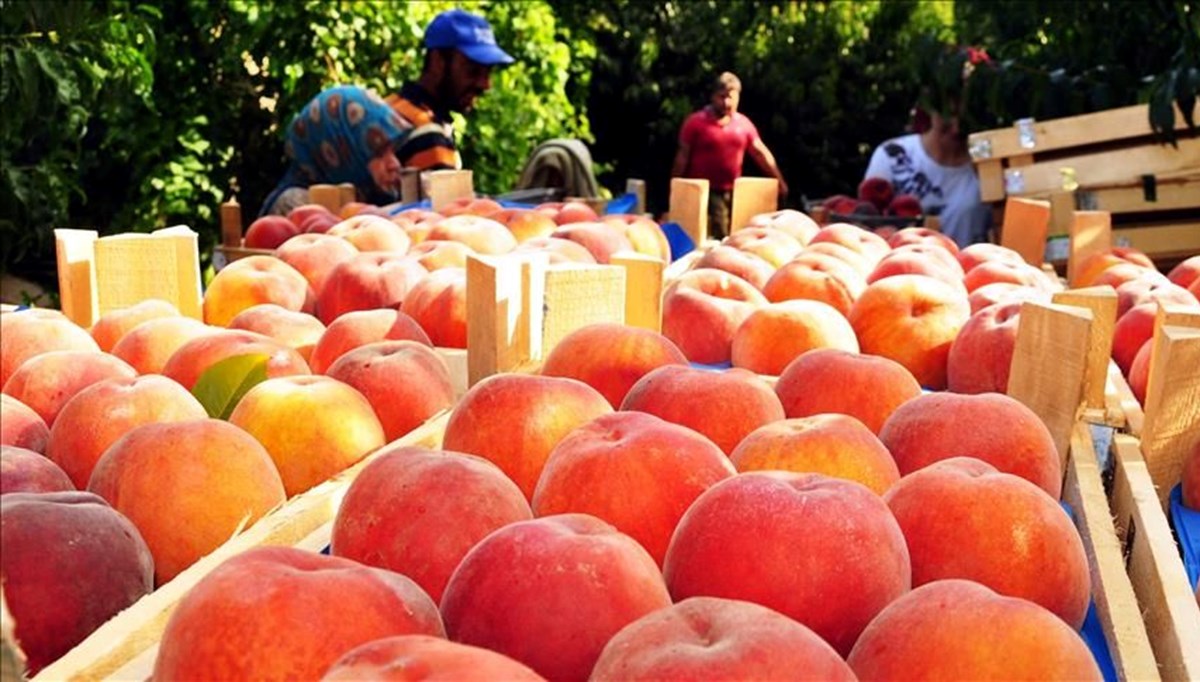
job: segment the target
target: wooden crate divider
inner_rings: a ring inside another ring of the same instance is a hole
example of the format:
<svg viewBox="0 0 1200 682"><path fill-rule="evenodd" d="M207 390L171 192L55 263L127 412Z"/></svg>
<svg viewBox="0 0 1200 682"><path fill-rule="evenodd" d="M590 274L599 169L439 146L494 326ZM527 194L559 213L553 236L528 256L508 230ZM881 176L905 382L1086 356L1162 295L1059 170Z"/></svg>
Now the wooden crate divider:
<svg viewBox="0 0 1200 682"><path fill-rule="evenodd" d="M1006 199L1003 224L999 243L1018 252L1026 262L1039 268L1044 259L1046 239L1048 233L1050 217L1050 202L1041 200L1016 197Z"/></svg>
<svg viewBox="0 0 1200 682"><path fill-rule="evenodd" d="M692 240L698 250L709 238L708 218L709 186L708 180L698 179L672 178L670 188L669 219L679 224Z"/></svg>
<svg viewBox="0 0 1200 682"><path fill-rule="evenodd" d="M778 208L779 182L774 178L750 177L740 177L735 180L732 193L731 212L729 227L730 233L745 227L753 216L763 213L775 212Z"/></svg>
<svg viewBox="0 0 1200 682"><path fill-rule="evenodd" d="M662 304L665 264L662 260L648 255L625 252L611 257L611 263L625 269L625 305L624 318L625 324L657 332L661 332L662 316Z"/></svg>
<svg viewBox="0 0 1200 682"><path fill-rule="evenodd" d="M1077 286L1078 269L1086 258L1092 254L1111 247L1112 243L1112 215L1106 211L1072 211L1069 229L1069 247L1067 267L1067 279L1070 286Z"/></svg>
<svg viewBox="0 0 1200 682"><path fill-rule="evenodd" d="M1092 321L1085 361L1084 404L1086 409L1100 411L1100 422L1109 423L1117 416L1107 416L1105 393L1108 365L1110 360L1113 335L1116 320L1117 298L1115 290L1107 286L1068 290L1053 294L1052 303L1085 308L1091 311Z"/></svg>

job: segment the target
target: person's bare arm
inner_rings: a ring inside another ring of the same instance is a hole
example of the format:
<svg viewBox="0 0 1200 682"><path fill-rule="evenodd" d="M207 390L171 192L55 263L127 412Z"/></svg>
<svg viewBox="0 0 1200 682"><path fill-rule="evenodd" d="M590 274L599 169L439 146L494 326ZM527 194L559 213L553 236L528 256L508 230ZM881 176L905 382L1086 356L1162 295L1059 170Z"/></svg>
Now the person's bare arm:
<svg viewBox="0 0 1200 682"><path fill-rule="evenodd" d="M756 138L749 148L750 155L758 166L766 173L778 180L779 184L779 194L781 198L786 197L788 193L788 187L772 153L762 140L761 138Z"/></svg>
<svg viewBox="0 0 1200 682"><path fill-rule="evenodd" d="M671 177L683 177L686 171L690 155L690 146L680 142L673 164L671 172Z"/></svg>

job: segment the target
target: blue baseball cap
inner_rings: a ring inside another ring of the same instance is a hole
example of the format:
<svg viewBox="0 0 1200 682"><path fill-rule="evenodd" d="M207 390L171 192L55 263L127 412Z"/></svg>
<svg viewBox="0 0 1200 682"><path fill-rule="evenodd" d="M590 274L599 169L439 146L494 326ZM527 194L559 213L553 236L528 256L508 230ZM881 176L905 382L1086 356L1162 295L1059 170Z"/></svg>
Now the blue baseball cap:
<svg viewBox="0 0 1200 682"><path fill-rule="evenodd" d="M437 15L429 24L425 33L425 46L430 49L447 48L457 49L473 62L490 66L511 64L515 59L498 47L491 26L484 18L460 9L452 9Z"/></svg>

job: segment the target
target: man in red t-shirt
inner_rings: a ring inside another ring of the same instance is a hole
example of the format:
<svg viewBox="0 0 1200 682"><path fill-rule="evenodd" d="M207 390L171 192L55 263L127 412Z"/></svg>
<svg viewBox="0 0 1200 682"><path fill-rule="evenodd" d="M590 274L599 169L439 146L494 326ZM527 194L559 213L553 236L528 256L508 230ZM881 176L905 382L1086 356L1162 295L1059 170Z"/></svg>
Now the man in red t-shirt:
<svg viewBox="0 0 1200 682"><path fill-rule="evenodd" d="M718 240L728 234L733 182L741 176L744 156L747 151L761 169L778 180L781 199L786 196L788 189L773 155L759 136L754 124L744 115L737 111L741 89L740 80L732 73L724 72L715 80L709 105L686 118L680 133L679 147L672 169L672 177L682 177L706 179L710 182L709 215L709 234Z"/></svg>

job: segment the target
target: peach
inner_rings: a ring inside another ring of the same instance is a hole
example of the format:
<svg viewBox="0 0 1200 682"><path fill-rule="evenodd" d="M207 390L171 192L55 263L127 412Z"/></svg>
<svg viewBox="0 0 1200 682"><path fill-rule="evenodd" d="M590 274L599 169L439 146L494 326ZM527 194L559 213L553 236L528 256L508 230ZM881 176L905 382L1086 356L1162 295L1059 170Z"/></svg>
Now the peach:
<svg viewBox="0 0 1200 682"><path fill-rule="evenodd" d="M958 253L957 258L965 273L969 273L973 269L984 262L997 261L1005 262L1016 265L1025 263L1024 259L1015 250L995 244L987 243L976 243L961 249Z"/></svg>
<svg viewBox="0 0 1200 682"><path fill-rule="evenodd" d="M586 680L606 643L622 628L647 614L672 604L659 571L651 556L633 540L602 521L584 514L566 514L510 524L489 535L468 552L448 582L440 607L450 640L483 647L518 660L549 680Z"/></svg>
<svg viewBox="0 0 1200 682"><path fill-rule="evenodd" d="M483 217L489 216L503 209L501 204L492 199L484 197L465 197L452 201L441 209L441 213L448 217L459 215L465 215Z"/></svg>
<svg viewBox="0 0 1200 682"><path fill-rule="evenodd" d="M9 445L0 445L0 495L19 492L40 493L71 491L76 489L67 475L58 465L40 453L23 448Z"/></svg>
<svg viewBox="0 0 1200 682"><path fill-rule="evenodd" d="M762 287L763 294L772 302L796 299L821 301L830 305L843 315L847 315L853 303L866 287L865 279L853 266L835 257L817 252L804 252L776 270Z"/></svg>
<svg viewBox="0 0 1200 682"><path fill-rule="evenodd" d="M762 290L776 270L774 266L753 253L723 244L718 244L705 252L693 265L693 269L707 268L720 270L739 277L749 283L757 289Z"/></svg>
<svg viewBox="0 0 1200 682"><path fill-rule="evenodd" d="M1117 317L1119 318L1133 306L1149 302L1161 302L1168 305L1180 305L1194 308L1200 306L1196 298L1186 289L1178 285L1155 278L1142 277L1122 283L1116 290L1118 298Z"/></svg>
<svg viewBox="0 0 1200 682"><path fill-rule="evenodd" d="M922 275L896 275L871 284L855 302L849 314L849 320L857 335L862 352L890 358L905 366L923 386L935 390L944 389L947 383L946 368L950 348L959 331L969 318L969 306L965 293L939 280Z"/></svg>
<svg viewBox="0 0 1200 682"><path fill-rule="evenodd" d="M531 209L515 208L501 210L491 214L489 218L507 227L519 244L536 237L546 237L558 227L551 217Z"/></svg>
<svg viewBox="0 0 1200 682"><path fill-rule="evenodd" d="M268 215L259 217L250 224L245 233L242 244L245 248L260 249L274 249L301 232L298 225L287 218L279 215Z"/></svg>
<svg viewBox="0 0 1200 682"><path fill-rule="evenodd" d="M318 340L325 332L325 326L315 317L307 313L292 311L272 303L254 305L242 311L229 322L228 329L239 329L259 333L296 350L307 362Z"/></svg>
<svg viewBox="0 0 1200 682"><path fill-rule="evenodd" d="M559 227L551 233L549 237L567 239L575 242L585 247L597 262L601 264L609 263L613 255L620 252L630 252L634 250L632 245L621 230L603 222L575 222Z"/></svg>
<svg viewBox="0 0 1200 682"><path fill-rule="evenodd" d="M160 375L146 375L129 378L112 378L94 384L81 391L64 406L50 431L46 455L66 472L77 488L86 489L95 465L110 446L134 428L146 424L198 420L209 416L200 402L178 383Z"/></svg>
<svg viewBox="0 0 1200 682"><path fill-rule="evenodd" d="M338 264L354 257L359 251L349 241L329 235L312 233L298 235L279 246L275 253L277 258L292 266L306 278L315 294L319 295L330 273Z"/></svg>
<svg viewBox="0 0 1200 682"><path fill-rule="evenodd" d="M723 271L705 268L687 271L665 289L663 299L662 333L678 346L690 361L711 364L728 362L730 358L733 338L738 327L754 309L767 303L766 298L748 282Z"/></svg>
<svg viewBox="0 0 1200 682"><path fill-rule="evenodd" d="M668 549L663 574L675 602L697 596L739 599L769 607L807 626L844 656L873 617L911 588L909 558L901 530L883 500L859 483L813 474L771 471L743 473L713 486L695 501L682 518Z"/></svg>
<svg viewBox="0 0 1200 682"><path fill-rule="evenodd" d="M857 354L835 349L818 349L804 353L786 367L775 385L775 391L788 418L806 417L826 413L844 414L857 418L873 433L878 434L886 420L900 405L921 394L920 384L903 365L884 357Z"/></svg>
<svg viewBox="0 0 1200 682"><path fill-rule="evenodd" d="M103 453L93 470L87 487L129 518L138 529L154 557L155 584L162 585L203 556L220 546L241 528L249 525L286 500L280 477L266 451L246 433L225 421L202 418L193 420L143 424L130 430Z"/></svg>
<svg viewBox="0 0 1200 682"><path fill-rule="evenodd" d="M389 636L413 634L444 636L444 630L434 602L411 579L390 571L367 567L343 558L326 556L289 547L256 547L223 562L191 589L179 602L163 631L152 679L205 680L264 680L318 679L342 655L360 645Z"/></svg>
<svg viewBox="0 0 1200 682"><path fill-rule="evenodd" d="M833 257L851 266L864 279L871 271L882 255L877 258L868 258L861 253L840 243L827 241L825 242L811 242L801 253L806 255L811 254L819 254Z"/></svg>
<svg viewBox="0 0 1200 682"><path fill-rule="evenodd" d="M300 226L314 217L320 217L321 219L332 220L332 224L338 222L338 216L321 204L309 203L292 209L287 215L287 219Z"/></svg>
<svg viewBox="0 0 1200 682"><path fill-rule="evenodd" d="M771 609L745 601L707 597L693 597L648 615L628 625L615 635L605 647L589 679L594 682L623 682L629 680L767 680L800 679L853 681L857 679L838 653L809 628Z"/></svg>
<svg viewBox="0 0 1200 682"><path fill-rule="evenodd" d="M956 579L935 581L917 588L896 600L879 614L864 631L846 660L860 680L887 680L909 678L932 680L1015 680L1100 680L1104 679L1090 650L1079 635L1058 617L1034 603L1024 599L1003 596L976 582Z"/></svg>
<svg viewBox="0 0 1200 682"><path fill-rule="evenodd" d="M408 340L432 347L432 343L426 333L411 316L393 309L375 309L348 312L331 323L316 344L310 360L313 373L324 375L336 360L351 350L373 342Z"/></svg>
<svg viewBox="0 0 1200 682"><path fill-rule="evenodd" d="M326 370L326 375L352 387L361 393L371 405L383 428L385 440L390 442L406 434L435 415L453 406L455 397L452 379L444 360L428 346L413 341L399 340L374 342L352 349L340 357Z"/></svg>
<svg viewBox="0 0 1200 682"><path fill-rule="evenodd" d="M1187 290L1200 302L1200 278L1196 278L1198 279L1192 281Z"/></svg>
<svg viewBox="0 0 1200 682"><path fill-rule="evenodd" d="M49 429L43 419L31 408L19 400L7 394L0 394L0 445L11 446L27 449L40 453L44 453L49 437Z"/></svg>
<svg viewBox="0 0 1200 682"><path fill-rule="evenodd" d="M1092 594L1088 563L1082 541L1068 514L1042 489L1021 477L997 471L992 465L971 457L952 457L910 473L888 491L884 498L903 531L911 559L913 587L942 579L957 578L973 580L1007 596L1026 598L1056 614L1075 630L1082 626Z"/></svg>
<svg viewBox="0 0 1200 682"><path fill-rule="evenodd" d="M1191 286L1191 284L1200 278L1200 254L1185 259L1170 270L1167 276L1169 281L1185 289Z"/></svg>
<svg viewBox="0 0 1200 682"><path fill-rule="evenodd" d="M445 218L435 224L426 236L426 240L447 240L463 242L477 253L491 255L508 253L516 247L518 241L506 226L492 219L465 214Z"/></svg>
<svg viewBox="0 0 1200 682"><path fill-rule="evenodd" d="M52 351L35 356L27 361L12 374L3 388L3 392L15 398L35 411L44 421L48 427L53 428L57 416L70 399L85 388L105 379L114 378L134 378L137 372L125 362L112 355L90 351Z"/></svg>
<svg viewBox="0 0 1200 682"><path fill-rule="evenodd" d="M224 327L241 311L259 303L275 303L289 310L311 313L315 296L305 277L285 262L271 256L250 256L230 263L215 276L204 293L204 320L207 324Z"/></svg>
<svg viewBox="0 0 1200 682"><path fill-rule="evenodd" d="M800 253L803 247L800 242L785 232L771 228L761 227L746 227L736 231L724 240L725 244L758 256L776 268L781 266Z"/></svg>
<svg viewBox="0 0 1200 682"><path fill-rule="evenodd" d="M350 201L343 205L337 212L338 217L344 220L354 216L362 214L385 215L381 207L371 204L358 201Z"/></svg>
<svg viewBox="0 0 1200 682"><path fill-rule="evenodd" d="M948 390L957 393L1003 393L1007 391L1009 373L1016 342L1022 301L1009 300L983 309L973 315L962 328L951 347L947 363Z"/></svg>
<svg viewBox="0 0 1200 682"><path fill-rule="evenodd" d="M785 232L802 245L807 245L820 230L818 223L806 214L794 209L784 209L776 211L760 214L750 217L747 227L767 227Z"/></svg>
<svg viewBox="0 0 1200 682"><path fill-rule="evenodd" d="M907 227L897 231L887 239L889 246L895 249L902 246L911 244L920 245L930 245L938 247L956 258L960 251L958 245L953 239L938 231L923 227Z"/></svg>
<svg viewBox="0 0 1200 682"><path fill-rule="evenodd" d="M383 428L371 405L361 393L349 385L326 376L314 375L269 379L252 387L237 404L229 418L230 423L243 429L263 445L278 470L288 497L305 491L355 463L386 442Z"/></svg>
<svg viewBox="0 0 1200 682"><path fill-rule="evenodd" d="M963 271L956 258L948 251L938 245L917 243L902 245L885 254L878 262L867 278L868 284L883 278L900 274L923 274L932 276L948 283L957 285L963 283Z"/></svg>
<svg viewBox="0 0 1200 682"><path fill-rule="evenodd" d="M996 282L983 285L971 292L968 297L971 314L973 315L986 308L997 303L1015 301L1034 301L1046 303L1051 303L1051 292L1046 290L1009 282Z"/></svg>
<svg viewBox="0 0 1200 682"><path fill-rule="evenodd" d="M1007 282L1029 287L1049 289L1044 273L1040 269L1025 263L1017 264L999 260L994 260L979 264L968 272L963 281L969 293L985 285L1000 282Z"/></svg>
<svg viewBox="0 0 1200 682"><path fill-rule="evenodd" d="M268 356L266 371L269 378L310 374L308 365L297 351L260 334L242 330L220 329L204 334L186 342L173 353L162 368L162 374L180 383L184 388L191 390L204 372L213 365L228 358L241 355L262 354Z"/></svg>
<svg viewBox="0 0 1200 682"><path fill-rule="evenodd" d="M647 217L627 214L610 214L600 217L600 221L618 229L629 242L636 252L654 257L669 263L671 259L670 245L659 223Z"/></svg>
<svg viewBox="0 0 1200 682"><path fill-rule="evenodd" d="M572 431L595 418L613 411L603 395L588 385L574 379L516 374L499 374L484 379L469 389L452 411L445 430L443 445L445 449L481 456L498 465L521 489L530 500L548 457L556 445Z"/></svg>
<svg viewBox="0 0 1200 682"><path fill-rule="evenodd" d="M587 204L576 201L567 201L556 207L556 212L553 217L558 225L570 224L584 222L593 222L599 220L599 216L596 211Z"/></svg>
<svg viewBox="0 0 1200 682"><path fill-rule="evenodd" d="M1130 263L1118 263L1106 269L1094 277L1091 286L1098 286L1107 285L1117 288L1129 281L1140 279L1166 284L1170 283L1168 279L1152 267L1147 267Z"/></svg>
<svg viewBox="0 0 1200 682"><path fill-rule="evenodd" d="M6 493L0 497L0 573L3 577L3 596L15 624L15 635L27 659L28 673L34 674L69 651L102 624L153 590L153 562L150 551L132 523L94 494L84 492Z"/></svg>
<svg viewBox="0 0 1200 682"><path fill-rule="evenodd" d="M408 291L429 273L416 258L405 255L380 252L360 254L337 265L329 275L324 287L319 294L316 308L319 319L328 326L341 315L352 311L399 307Z"/></svg>
<svg viewBox="0 0 1200 682"><path fill-rule="evenodd" d="M1033 482L1057 500L1061 494L1062 464L1049 431L1033 411L1018 401L1005 395L991 393L975 395L933 393L920 396L901 405L886 422L880 434L880 439L892 454L903 476L938 461L959 456L969 456L984 460L1002 472L1014 474Z"/></svg>
<svg viewBox="0 0 1200 682"><path fill-rule="evenodd" d="M883 238L857 226L846 223L832 223L822 228L810 241L810 246L822 242L830 242L847 247L863 256L867 262L869 267L873 267L891 248Z"/></svg>
<svg viewBox="0 0 1200 682"><path fill-rule="evenodd" d="M666 337L650 330L622 325L603 323L581 327L563 337L544 359L541 369L543 375L576 379L587 384L602 394L614 409L619 407L632 386L650 371L666 365L686 365L687 361L680 350Z"/></svg>
<svg viewBox="0 0 1200 682"><path fill-rule="evenodd" d="M448 641L443 638L425 635L402 635L377 640L356 647L337 660L321 678L322 682L357 682L368 679L384 682L406 682L419 680L429 682L457 682L469 680L503 680L507 682L543 682L543 678L526 666L510 658L489 650Z"/></svg>
<svg viewBox="0 0 1200 682"><path fill-rule="evenodd" d="M857 353L859 348L855 333L846 319L839 311L823 302L807 300L791 300L766 305L751 313L736 330L731 347L732 364L760 374L779 375L790 362L803 353L818 348L834 348Z"/></svg>
<svg viewBox="0 0 1200 682"><path fill-rule="evenodd" d="M782 405L767 383L755 374L740 368L717 372L685 366L668 365L649 372L631 388L620 409L647 412L673 423L691 428L708 437L727 454L731 453L746 435L761 426L785 418Z"/></svg>
<svg viewBox="0 0 1200 682"><path fill-rule="evenodd" d="M739 472L762 470L780 470L801 473L816 473L860 483L881 496L900 478L898 469L889 452L875 434L856 418L841 414L818 414L810 417L787 419L762 426L746 436L730 455L730 459Z"/></svg>
<svg viewBox="0 0 1200 682"><path fill-rule="evenodd" d="M58 350L85 351L99 351L99 347L91 335L57 311L40 309L30 309L0 315L0 387L4 386L19 366L32 357L41 353Z"/></svg>
<svg viewBox="0 0 1200 682"><path fill-rule="evenodd" d="M406 253L412 244L412 240L406 231L390 219L378 215L361 214L342 221L330 228L327 234L342 238L354 245L359 252L381 251L402 254Z"/></svg>
<svg viewBox="0 0 1200 682"><path fill-rule="evenodd" d="M123 336L112 349L112 354L128 363L140 374L152 374L161 373L167 362L174 353L187 342L198 337L206 335L217 329L209 326L195 319L181 316L155 319L143 322Z"/></svg>
<svg viewBox="0 0 1200 682"><path fill-rule="evenodd" d="M1200 441L1192 447L1190 454L1186 457L1181 475L1182 499L1183 504L1192 510L1200 510Z"/></svg>
<svg viewBox="0 0 1200 682"><path fill-rule="evenodd" d="M1133 307L1118 319L1113 332L1112 357L1124 375L1128 376L1135 357L1144 343L1152 337L1158 306L1157 302L1146 302Z"/></svg>
<svg viewBox="0 0 1200 682"><path fill-rule="evenodd" d="M1151 269L1155 268L1153 262L1142 252L1134 248L1117 246L1093 253L1083 259L1076 271L1077 287L1087 287L1096 284L1099 277L1104 271L1116 265L1128 263Z"/></svg>
<svg viewBox="0 0 1200 682"><path fill-rule="evenodd" d="M1151 358L1153 351L1153 338L1146 340L1136 354L1134 359L1130 366L1127 379L1130 388L1137 401L1144 406L1146 401Z"/></svg>
<svg viewBox="0 0 1200 682"><path fill-rule="evenodd" d="M465 349L467 345L467 314L466 293L467 281L465 268L446 268L430 273L411 287L402 302L401 309L415 320L427 334L432 344L441 347Z"/></svg>
<svg viewBox="0 0 1200 682"><path fill-rule="evenodd" d="M113 348L124 335L143 322L154 319L180 316L179 310L173 305L160 299L148 299L132 306L112 311L103 316L92 326L91 333L101 351L111 352Z"/></svg>
<svg viewBox="0 0 1200 682"><path fill-rule="evenodd" d="M475 252L464 243L444 240L427 240L413 246L409 251L409 255L413 256L430 272L441 269L454 267L465 268L468 256Z"/></svg>
<svg viewBox="0 0 1200 682"><path fill-rule="evenodd" d="M469 550L490 533L509 524L532 519L531 508L519 488L493 463L473 455L408 447L390 447L371 462L351 484L333 522L331 554L400 573L412 579L438 603L452 573Z"/></svg>
<svg viewBox="0 0 1200 682"><path fill-rule="evenodd" d="M661 566L671 536L684 512L699 495L718 482L737 473L723 452L707 438L689 428L667 422L652 415L636 412L618 412L602 416L570 433L551 452L533 495L532 510L539 517L575 512L589 514L609 523L638 542ZM618 487L612 481L622 481Z"/></svg>
<svg viewBox="0 0 1200 682"><path fill-rule="evenodd" d="M539 253L544 252L549 254L551 264L572 262L579 263L593 264L597 261L583 245L568 239L553 237L535 237L520 244L512 253Z"/></svg>

